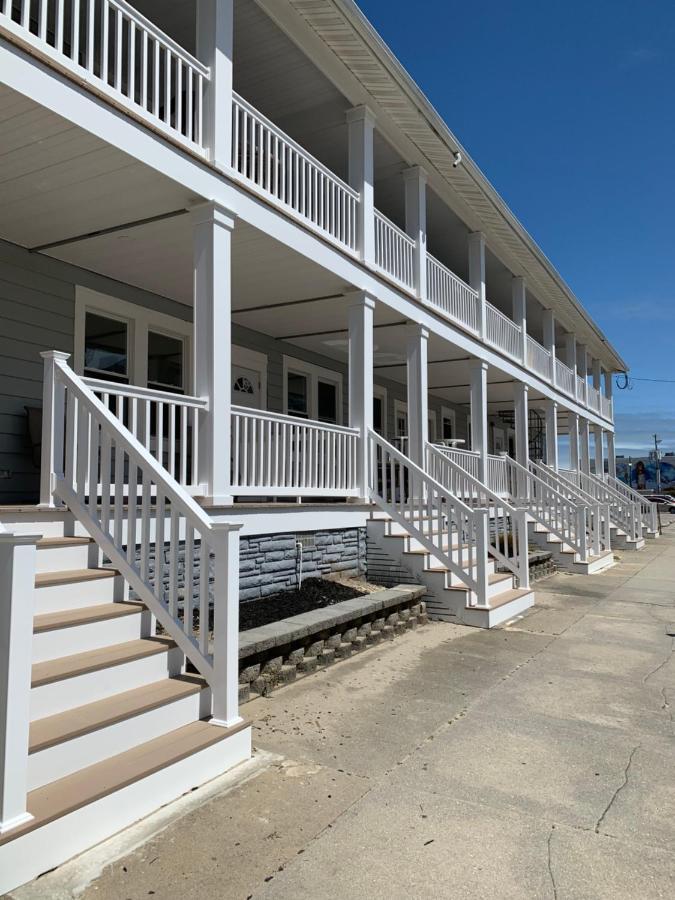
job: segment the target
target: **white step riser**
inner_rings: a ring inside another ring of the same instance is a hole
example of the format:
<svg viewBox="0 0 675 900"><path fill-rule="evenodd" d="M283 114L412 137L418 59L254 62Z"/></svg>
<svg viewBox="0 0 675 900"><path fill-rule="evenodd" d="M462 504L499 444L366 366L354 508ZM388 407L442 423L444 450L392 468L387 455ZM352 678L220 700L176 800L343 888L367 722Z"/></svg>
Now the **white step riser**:
<svg viewBox="0 0 675 900"><path fill-rule="evenodd" d="M150 636L152 632L152 616L147 609L136 614L37 633L33 638L33 663L51 660L79 653L102 648Z"/></svg>
<svg viewBox="0 0 675 900"><path fill-rule="evenodd" d="M405 561L419 555L423 559L422 554L411 552L414 550L423 550L425 555L432 556L426 548L421 546L419 542L415 541L415 546L410 549L408 540L402 537L396 536L394 537L386 535L378 541L384 548L388 550L392 557L402 559L405 555ZM470 555L466 550L462 555L462 562L468 563ZM438 561L439 566L441 561Z"/></svg>
<svg viewBox="0 0 675 900"><path fill-rule="evenodd" d="M64 571L74 569L81 569L96 565L96 549L89 549L94 545L81 545L67 546L60 547L38 548L36 555L36 573L46 573L56 571Z"/></svg>
<svg viewBox="0 0 675 900"><path fill-rule="evenodd" d="M431 555L425 557L419 554L409 554L404 552L400 557L402 564L414 574L429 583L433 578L434 583L439 589L443 589L447 586L460 586L464 583L459 577L449 570L442 572L430 571L429 568L435 569L440 563ZM493 560L488 560L488 573L493 574L495 570L495 564Z"/></svg>
<svg viewBox="0 0 675 900"><path fill-rule="evenodd" d="M131 749L136 746L210 715L210 688L196 693L148 711L30 755L28 767L28 791L32 790L67 776L79 770Z"/></svg>
<svg viewBox="0 0 675 900"><path fill-rule="evenodd" d="M246 728L229 738L175 763L124 788L0 847L0 894L7 892L73 857L198 786L204 784L250 757L251 745L250 729Z"/></svg>
<svg viewBox="0 0 675 900"><path fill-rule="evenodd" d="M32 688L30 692L30 713L31 721L52 715L126 691L161 680L180 671L182 656L178 648L173 648L167 653L158 653L154 655Z"/></svg>
<svg viewBox="0 0 675 900"><path fill-rule="evenodd" d="M74 609L80 609L103 603L109 603L123 599L124 585L120 577L113 578L100 578L89 580L43 587L37 587L35 591L35 615Z"/></svg>

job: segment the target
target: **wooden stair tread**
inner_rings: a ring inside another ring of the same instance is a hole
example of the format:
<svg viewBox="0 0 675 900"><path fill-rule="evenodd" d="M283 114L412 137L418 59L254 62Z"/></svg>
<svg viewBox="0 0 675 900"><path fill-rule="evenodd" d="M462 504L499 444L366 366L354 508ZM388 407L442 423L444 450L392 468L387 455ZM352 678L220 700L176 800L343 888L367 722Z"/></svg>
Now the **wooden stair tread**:
<svg viewBox="0 0 675 900"><path fill-rule="evenodd" d="M482 606L477 609L496 609L507 604L533 593L532 589L515 589L515 588L491 598L487 607ZM466 609L476 609L477 607L472 607L467 604Z"/></svg>
<svg viewBox="0 0 675 900"><path fill-rule="evenodd" d="M35 587L37 588L91 581L115 577L119 574L115 569L94 568L88 568L84 569L77 569L35 574Z"/></svg>
<svg viewBox="0 0 675 900"><path fill-rule="evenodd" d="M55 537L44 537L39 539L36 544L37 550L74 546L85 546L94 543L91 538L84 536L59 536Z"/></svg>
<svg viewBox="0 0 675 900"><path fill-rule="evenodd" d="M111 667L146 657L166 652L174 646L174 642L168 638L154 637L127 642L34 664L32 670L31 686L35 687L102 669Z"/></svg>
<svg viewBox="0 0 675 900"><path fill-rule="evenodd" d="M181 675L156 682L126 691L119 694L34 721L30 724L29 753L33 753L100 729L159 707L200 691L206 686L206 681L199 676Z"/></svg>
<svg viewBox="0 0 675 900"><path fill-rule="evenodd" d="M107 796L217 743L248 727L249 723L245 720L230 728L220 727L201 720L182 727L75 773L30 792L27 799L27 809L33 815L33 819L0 837L0 844L6 843Z"/></svg>
<svg viewBox="0 0 675 900"><path fill-rule="evenodd" d="M34 634L101 621L108 620L141 613L145 607L139 602L126 601L104 604L100 604L89 607L35 615L33 630Z"/></svg>

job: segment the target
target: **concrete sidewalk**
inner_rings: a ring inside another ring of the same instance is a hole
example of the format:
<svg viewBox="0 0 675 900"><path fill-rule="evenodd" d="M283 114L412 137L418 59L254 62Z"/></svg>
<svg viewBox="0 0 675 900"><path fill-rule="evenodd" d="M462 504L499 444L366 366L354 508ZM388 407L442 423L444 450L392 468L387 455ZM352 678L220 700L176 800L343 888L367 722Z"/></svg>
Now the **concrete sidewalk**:
<svg viewBox="0 0 675 900"><path fill-rule="evenodd" d="M537 585L537 606L521 620L491 633L436 623L248 705L243 712L257 720L255 746L278 755L254 778L185 815L133 853L109 866L83 893L85 900L222 898L274 900L437 897L460 898L575 898L672 898L675 894L675 661L675 533L668 533L604 574L588 577L557 575ZM56 873L42 878L42 897L63 897Z"/></svg>

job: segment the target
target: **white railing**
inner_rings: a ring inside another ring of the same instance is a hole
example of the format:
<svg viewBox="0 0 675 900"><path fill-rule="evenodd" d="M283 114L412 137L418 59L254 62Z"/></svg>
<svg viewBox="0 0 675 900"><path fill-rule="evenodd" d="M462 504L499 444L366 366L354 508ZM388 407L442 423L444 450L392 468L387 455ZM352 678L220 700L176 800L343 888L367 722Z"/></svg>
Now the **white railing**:
<svg viewBox="0 0 675 900"><path fill-rule="evenodd" d="M88 386L103 403L170 475L193 495L203 495L206 488L199 482L198 471L200 418L208 411L208 401L200 398L90 378L83 378L83 383Z"/></svg>
<svg viewBox="0 0 675 900"><path fill-rule="evenodd" d="M571 397L573 397L575 388L574 380L575 376L574 371L556 357L555 362L556 385L561 391Z"/></svg>
<svg viewBox="0 0 675 900"><path fill-rule="evenodd" d="M473 509L459 499L375 432L369 431L369 493L372 500L424 547L427 552L458 577L469 590L468 606L488 606L488 515L486 509Z"/></svg>
<svg viewBox="0 0 675 900"><path fill-rule="evenodd" d="M479 464L480 456L478 452L451 448L441 445L433 445L435 450L449 460L462 471L480 483L480 468ZM489 454L486 461L486 487L498 495L505 497L508 492L508 482L505 463L503 454Z"/></svg>
<svg viewBox="0 0 675 900"><path fill-rule="evenodd" d="M578 401L585 404L586 400L586 389L587 383L586 379L578 375L576 377L576 385L577 397Z"/></svg>
<svg viewBox="0 0 675 900"><path fill-rule="evenodd" d="M639 540L642 536L642 526L640 506L622 493L616 490L601 478L580 471L575 473L575 483L585 492L602 504L609 506L610 521L627 535L631 540Z"/></svg>
<svg viewBox="0 0 675 900"><path fill-rule="evenodd" d="M358 430L310 420L240 407L232 407L232 491L234 495L308 496L359 496L357 453L360 435Z"/></svg>
<svg viewBox="0 0 675 900"><path fill-rule="evenodd" d="M601 415L606 419L613 422L613 399L601 394L600 398L601 408Z"/></svg>
<svg viewBox="0 0 675 900"><path fill-rule="evenodd" d="M462 499L469 507L487 510L489 525L488 549L491 555L516 576L520 587L529 587L528 548L526 512L524 508L516 508L505 501L504 497L491 490L453 461L438 447L427 444L425 464L427 473L436 481L444 485L451 494Z"/></svg>
<svg viewBox="0 0 675 900"><path fill-rule="evenodd" d="M528 467L533 474L543 480L560 493L579 504L583 504L587 507L586 520L586 525L589 541L589 549L596 556L603 552L611 549L610 509L608 505L602 505L594 498L582 490L565 472L572 471L560 469L557 473L546 465L530 460Z"/></svg>
<svg viewBox="0 0 675 900"><path fill-rule="evenodd" d="M63 503L83 526L137 596L148 607L166 633L212 687L212 717L229 725L238 720L237 679L238 653L238 526L214 523L199 506L56 353L45 355L43 431L43 472L52 496ZM185 559L182 577L184 598L180 598L179 558ZM140 503L127 501L127 484L129 498L141 495ZM89 487L100 484L98 493Z"/></svg>
<svg viewBox="0 0 675 900"><path fill-rule="evenodd" d="M357 247L357 210L360 196L356 192L246 101L233 93L232 168L242 177L304 222L347 249L355 252Z"/></svg>
<svg viewBox="0 0 675 900"><path fill-rule="evenodd" d="M204 154L204 93L211 74L209 70L124 0L14 0L3 0L0 16L0 26L4 30L75 74L157 127L199 152Z"/></svg>
<svg viewBox="0 0 675 900"><path fill-rule="evenodd" d="M587 387L588 394L587 407L598 414L601 410L601 397L600 393L596 388L589 384Z"/></svg>
<svg viewBox="0 0 675 900"><path fill-rule="evenodd" d="M551 381L551 353L528 334L526 341L527 345L527 367L546 380Z"/></svg>
<svg viewBox="0 0 675 900"><path fill-rule="evenodd" d="M454 321L460 324L476 335L479 330L478 294L435 258L427 252L427 286L428 302Z"/></svg>
<svg viewBox="0 0 675 900"><path fill-rule="evenodd" d="M634 489L618 479L608 474L604 474L604 479L609 487L639 507L642 524L652 533L658 532L658 515L657 504L650 501Z"/></svg>
<svg viewBox="0 0 675 900"><path fill-rule="evenodd" d="M379 269L405 288L414 289L415 285L414 267L415 243L405 232L375 209L374 217L375 239L375 264Z"/></svg>
<svg viewBox="0 0 675 900"><path fill-rule="evenodd" d="M522 353L521 348L522 332L519 326L491 304L486 301L486 342L499 349L516 361L522 361Z"/></svg>
<svg viewBox="0 0 675 900"><path fill-rule="evenodd" d="M588 562L588 507L558 491L547 479L543 479L510 457L504 457L509 480L509 493L514 501L527 507L528 513L536 523L541 525L579 556L580 561Z"/></svg>

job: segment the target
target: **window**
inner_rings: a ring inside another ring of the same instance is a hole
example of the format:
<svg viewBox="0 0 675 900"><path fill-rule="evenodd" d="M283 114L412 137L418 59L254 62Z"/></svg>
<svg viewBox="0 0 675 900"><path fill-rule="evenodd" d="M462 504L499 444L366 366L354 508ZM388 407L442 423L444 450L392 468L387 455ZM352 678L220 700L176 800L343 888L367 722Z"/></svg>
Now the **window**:
<svg viewBox="0 0 675 900"><path fill-rule="evenodd" d="M309 403L308 380L307 376L296 372L288 372L287 377L287 406L288 414L305 418L309 418Z"/></svg>
<svg viewBox="0 0 675 900"><path fill-rule="evenodd" d="M342 378L340 374L317 366L296 358L284 357L283 364L285 390L284 403L284 412L290 415L337 424L341 422L342 386Z"/></svg>
<svg viewBox="0 0 675 900"><path fill-rule="evenodd" d="M184 393L184 343L182 339L152 331L148 331L148 387L160 390L167 390Z"/></svg>
<svg viewBox="0 0 675 900"><path fill-rule="evenodd" d="M110 380L128 382L129 371L128 324L124 321L107 317L88 311L85 318L84 361L85 374L94 377L104 377Z"/></svg>
<svg viewBox="0 0 675 900"><path fill-rule="evenodd" d="M323 422L337 423L337 384L330 382L318 380L318 398L317 402L318 408L318 419Z"/></svg>

